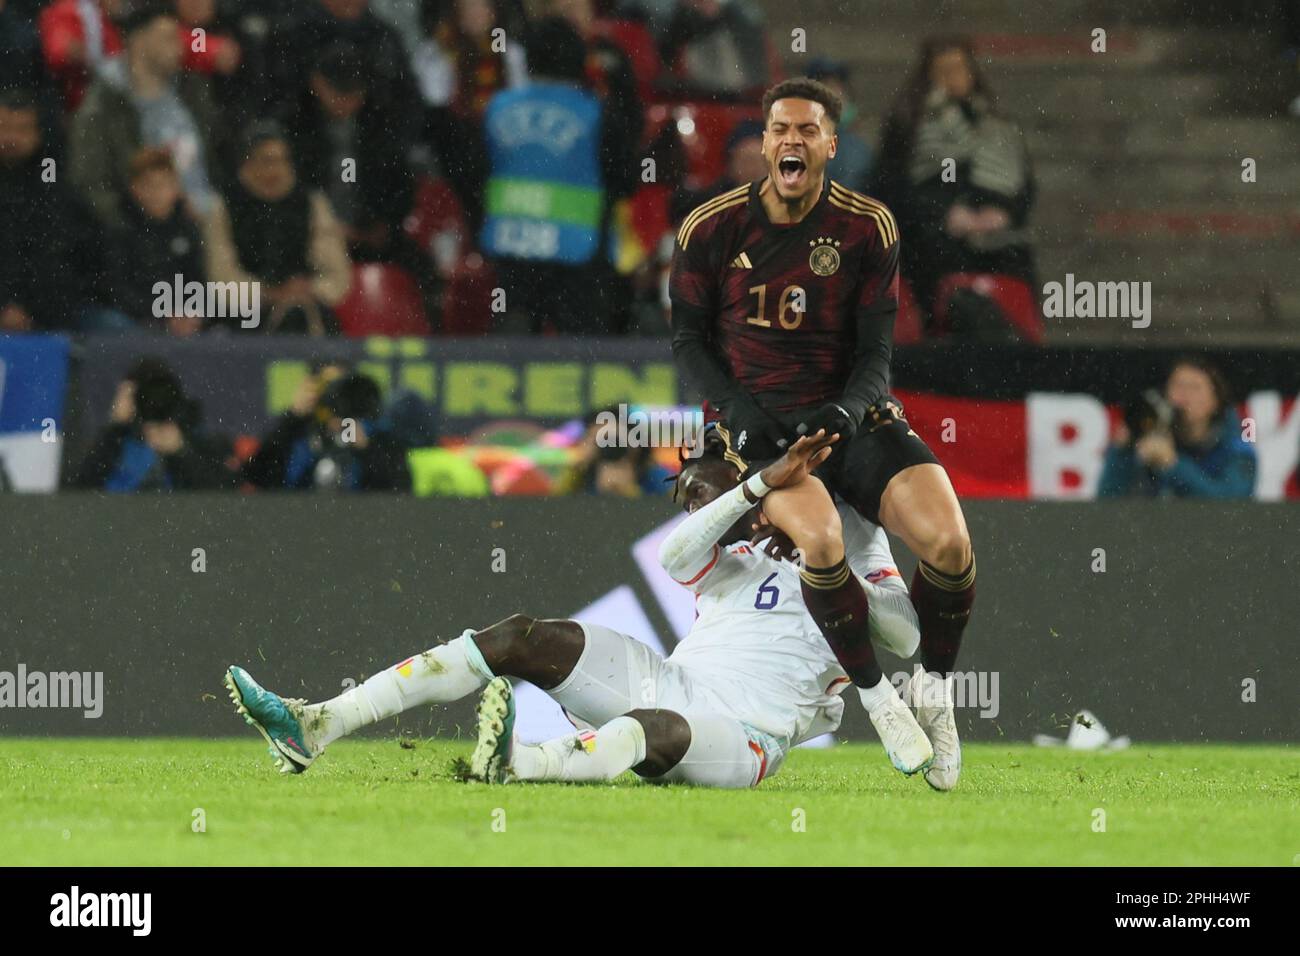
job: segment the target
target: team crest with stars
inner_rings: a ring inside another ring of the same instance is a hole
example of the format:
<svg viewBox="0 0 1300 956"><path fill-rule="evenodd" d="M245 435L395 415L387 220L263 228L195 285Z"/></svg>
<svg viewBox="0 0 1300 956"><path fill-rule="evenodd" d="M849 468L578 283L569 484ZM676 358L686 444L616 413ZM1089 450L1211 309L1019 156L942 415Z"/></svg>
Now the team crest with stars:
<svg viewBox="0 0 1300 956"><path fill-rule="evenodd" d="M838 249L841 241L826 237L819 237L810 241L809 245L813 247L809 259L809 266L815 275L826 277L834 274L840 266L841 258Z"/></svg>

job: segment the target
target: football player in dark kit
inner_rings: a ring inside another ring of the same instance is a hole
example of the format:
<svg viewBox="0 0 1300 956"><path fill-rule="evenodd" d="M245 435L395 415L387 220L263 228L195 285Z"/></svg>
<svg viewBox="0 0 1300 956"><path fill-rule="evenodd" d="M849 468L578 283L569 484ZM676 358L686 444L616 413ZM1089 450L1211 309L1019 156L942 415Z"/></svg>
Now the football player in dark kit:
<svg viewBox="0 0 1300 956"><path fill-rule="evenodd" d="M884 205L827 179L825 165L835 153L840 98L820 83L800 77L780 83L765 94L763 151L769 176L701 204L681 222L670 277L674 357L681 376L705 396L707 416L719 419L732 464L745 473L778 456L797 436L824 428L841 439L817 476L868 520L899 536L921 561L910 587L920 624L922 671L903 689L935 751L924 778L937 790L955 787L960 769L960 750L952 707L952 671L974 598L975 560L963 513L946 472L903 417L901 405L889 395L893 325L897 308L899 237L894 218ZM845 563L838 517L825 494L805 496L795 512L768 515L803 551L802 593L809 611L864 698L883 679L867 636L867 595Z"/></svg>

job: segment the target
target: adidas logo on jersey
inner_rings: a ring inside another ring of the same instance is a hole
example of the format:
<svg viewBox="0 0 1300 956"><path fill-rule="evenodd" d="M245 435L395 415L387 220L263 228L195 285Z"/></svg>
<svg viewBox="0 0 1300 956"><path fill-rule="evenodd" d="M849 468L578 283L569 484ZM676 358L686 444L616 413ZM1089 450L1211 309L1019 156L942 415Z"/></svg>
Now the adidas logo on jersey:
<svg viewBox="0 0 1300 956"><path fill-rule="evenodd" d="M731 261L730 265L733 267L748 269L753 269L752 263L746 253L742 252L741 254Z"/></svg>

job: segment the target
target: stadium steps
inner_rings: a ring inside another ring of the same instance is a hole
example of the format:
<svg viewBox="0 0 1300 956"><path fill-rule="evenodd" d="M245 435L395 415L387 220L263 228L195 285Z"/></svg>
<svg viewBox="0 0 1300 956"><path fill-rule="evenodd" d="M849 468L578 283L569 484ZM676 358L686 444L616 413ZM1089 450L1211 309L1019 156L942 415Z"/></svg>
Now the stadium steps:
<svg viewBox="0 0 1300 956"><path fill-rule="evenodd" d="M921 38L938 32L972 33L1001 104L1025 129L1039 187L1033 219L1041 281L1062 280L1067 272L1096 281L1152 281L1155 297L1153 326L1141 331L1107 319L1047 319L1050 342L1294 344L1300 337L1300 276L1294 251L1300 242L1300 123L1268 116L1270 91L1267 74L1275 46L1266 25L1243 25L1212 0L1062 0L1026 8L996 0L917 0L907 3L865 3L860 0L804 0L796 6L765 0L764 7L777 48L788 49L791 28L808 29L808 57L827 56L846 61L854 70L851 86L863 116L859 129L874 143L889 103L906 80ZM1097 25L1108 30L1108 54L1092 54L1087 44ZM1241 159L1256 159L1257 182L1241 182ZM787 68L796 73L801 55L787 53Z"/></svg>

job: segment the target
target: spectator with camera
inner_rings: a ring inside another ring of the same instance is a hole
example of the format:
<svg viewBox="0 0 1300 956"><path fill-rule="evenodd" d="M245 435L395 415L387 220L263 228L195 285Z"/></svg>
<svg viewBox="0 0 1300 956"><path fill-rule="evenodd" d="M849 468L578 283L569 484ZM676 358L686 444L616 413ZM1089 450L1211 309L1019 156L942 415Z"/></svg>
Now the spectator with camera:
<svg viewBox="0 0 1300 956"><path fill-rule="evenodd" d="M70 479L70 487L121 493L151 491L212 490L233 487L233 475L224 465L221 447L199 431L199 405L185 394L179 379L165 363L155 359L142 359L117 386L109 423Z"/></svg>
<svg viewBox="0 0 1300 956"><path fill-rule="evenodd" d="M405 446L380 419L382 408L380 389L373 379L338 365L326 364L300 383L291 406L244 465L243 479L258 488L333 491L410 491L411 484Z"/></svg>
<svg viewBox="0 0 1300 956"><path fill-rule="evenodd" d="M1152 390L1130 403L1107 454L1098 492L1100 497L1138 496L1159 497L1248 498L1253 490L1256 467L1255 451L1244 441L1226 380L1218 368L1202 357L1189 355L1175 361L1162 393Z"/></svg>
<svg viewBox="0 0 1300 956"><path fill-rule="evenodd" d="M668 489L673 472L654 460L652 449L643 445L632 445L620 424L617 409L609 409L590 415L582 438L575 448L575 459L557 482L556 494L589 494L610 497L636 498L664 494Z"/></svg>
<svg viewBox="0 0 1300 956"><path fill-rule="evenodd" d="M287 135L277 123L265 121L253 125L246 133L236 182L215 203L206 224L207 267L214 282L260 283L261 309L258 328L262 331L330 335L338 333L338 321L332 309L345 297L351 282L351 267L342 229L326 196L298 179Z"/></svg>

